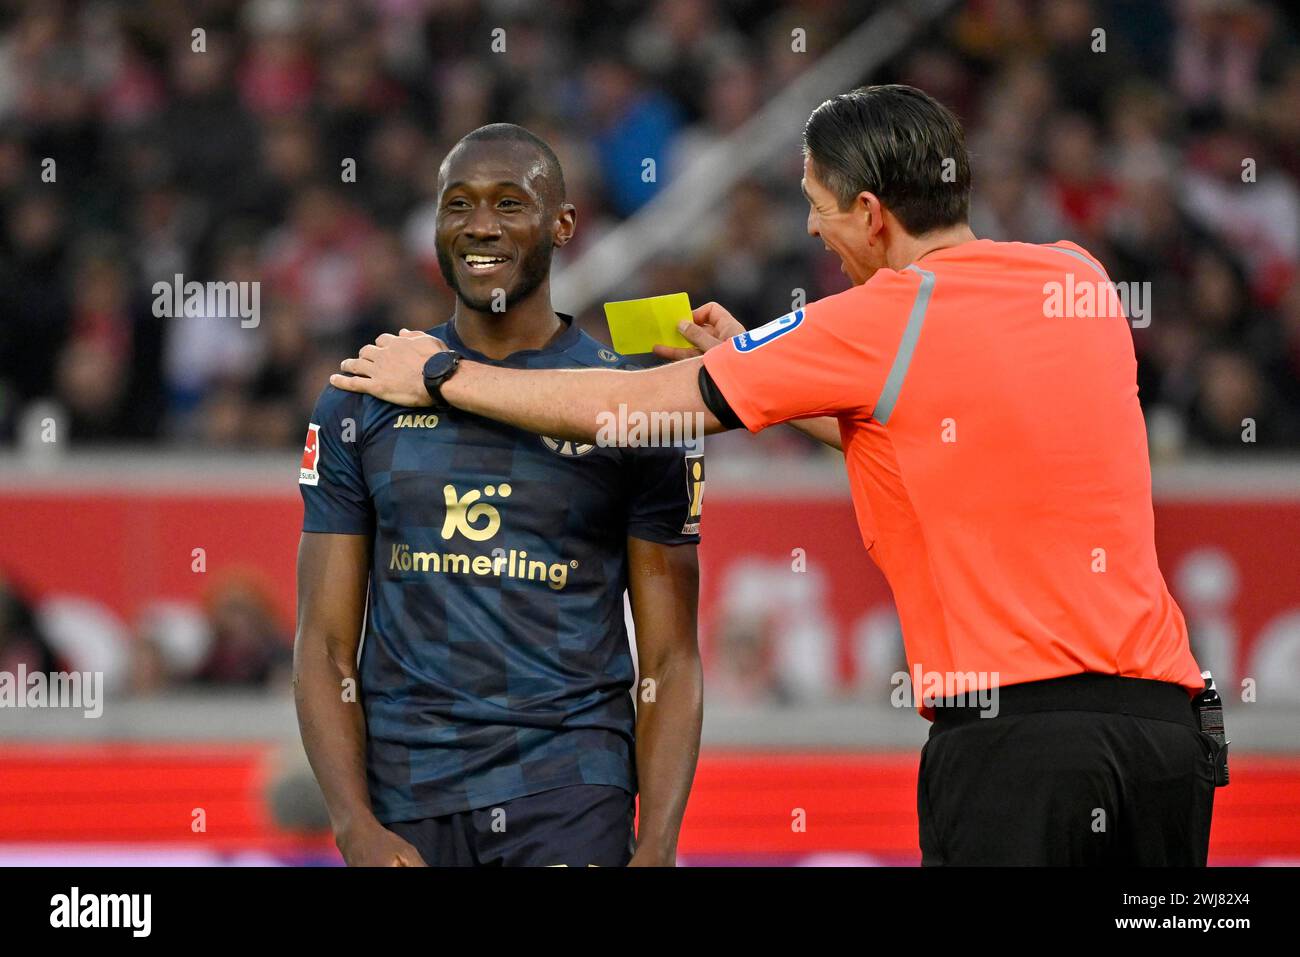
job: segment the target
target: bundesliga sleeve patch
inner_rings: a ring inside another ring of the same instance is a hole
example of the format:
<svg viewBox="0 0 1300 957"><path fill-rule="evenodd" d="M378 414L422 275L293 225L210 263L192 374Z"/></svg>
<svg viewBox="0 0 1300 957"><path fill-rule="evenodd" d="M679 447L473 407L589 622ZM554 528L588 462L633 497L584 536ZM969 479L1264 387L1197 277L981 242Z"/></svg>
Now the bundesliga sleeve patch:
<svg viewBox="0 0 1300 957"><path fill-rule="evenodd" d="M686 535L699 534L705 478L703 453L684 456L687 478L687 487L689 502L689 512L681 534Z"/></svg>
<svg viewBox="0 0 1300 957"><path fill-rule="evenodd" d="M732 343L737 352L746 353L754 350L773 341L781 336L794 330L801 324L804 318L804 310L800 309L776 319L764 325L733 337Z"/></svg>
<svg viewBox="0 0 1300 957"><path fill-rule="evenodd" d="M308 428L300 468L299 484L304 485L317 486L319 481L319 473L318 468L320 455L319 436L320 425L311 422Z"/></svg>

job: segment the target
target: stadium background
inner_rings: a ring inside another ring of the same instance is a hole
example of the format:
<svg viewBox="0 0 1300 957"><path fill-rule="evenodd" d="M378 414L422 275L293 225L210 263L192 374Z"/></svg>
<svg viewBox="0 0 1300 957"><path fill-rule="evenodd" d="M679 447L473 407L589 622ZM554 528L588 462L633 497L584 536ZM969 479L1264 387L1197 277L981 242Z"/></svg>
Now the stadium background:
<svg viewBox="0 0 1300 957"><path fill-rule="evenodd" d="M441 323L451 306L432 253L433 186L439 159L461 134L488 121L518 121L554 145L579 212L577 240L557 258L556 304L606 340L600 302L679 290L724 303L751 325L844 287L837 261L804 234L797 133L812 105L859 82L912 82L959 111L973 152L977 235L1031 241L1076 240L1098 255L1116 280L1152 283L1151 323L1134 331L1156 478L1157 537L1162 566L1188 618L1197 657L1226 691L1234 784L1218 793L1210 863L1300 863L1300 57L1295 9L1248 0L874 3L683 0L637 3L416 0L8 3L0 22L0 669L102 671L110 694L101 718L63 710L0 709L0 862L336 863L297 736L287 681L293 617L293 561L301 512L294 476L309 406L336 362L382 331ZM888 590L858 543L844 480L833 456L788 430L709 440L701 619L707 678L704 751L680 846L683 863L916 863L915 760L928 726L909 709L890 707L891 676L906 669ZM188 280L261 282L257 326L218 316L154 317L151 287L180 273Z"/></svg>

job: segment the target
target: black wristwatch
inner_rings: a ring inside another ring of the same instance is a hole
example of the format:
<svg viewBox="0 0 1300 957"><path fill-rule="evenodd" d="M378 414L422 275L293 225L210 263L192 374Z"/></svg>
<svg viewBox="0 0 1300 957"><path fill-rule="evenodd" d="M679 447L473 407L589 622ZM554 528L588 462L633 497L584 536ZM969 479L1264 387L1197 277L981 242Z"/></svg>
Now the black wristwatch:
<svg viewBox="0 0 1300 957"><path fill-rule="evenodd" d="M448 410L450 406L441 396L441 387L455 372L462 358L460 354L449 350L437 352L427 360L423 368L425 386L433 402L433 408L440 411Z"/></svg>

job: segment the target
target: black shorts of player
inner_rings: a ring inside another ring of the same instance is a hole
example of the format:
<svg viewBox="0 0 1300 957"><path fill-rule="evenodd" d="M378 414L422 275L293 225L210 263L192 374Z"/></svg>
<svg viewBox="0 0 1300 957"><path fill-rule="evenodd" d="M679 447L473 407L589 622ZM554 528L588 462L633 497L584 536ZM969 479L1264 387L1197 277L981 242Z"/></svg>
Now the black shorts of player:
<svg viewBox="0 0 1300 957"><path fill-rule="evenodd" d="M620 788L601 785L577 785L548 790L477 809L415 821L391 823L387 827L414 846L429 866L626 866L634 849L635 797Z"/></svg>
<svg viewBox="0 0 1300 957"><path fill-rule="evenodd" d="M935 708L935 721L921 756L917 802L923 865L995 865L1206 866L1214 795L1213 742L1198 729L1187 690L1171 683L1088 674L999 688L998 716L981 719L975 709Z"/></svg>

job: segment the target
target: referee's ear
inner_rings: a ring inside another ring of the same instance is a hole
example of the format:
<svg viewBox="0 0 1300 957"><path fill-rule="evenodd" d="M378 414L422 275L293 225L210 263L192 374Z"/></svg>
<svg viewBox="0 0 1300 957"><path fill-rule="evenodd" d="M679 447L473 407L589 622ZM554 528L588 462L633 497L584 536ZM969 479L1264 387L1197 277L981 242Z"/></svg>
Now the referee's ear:
<svg viewBox="0 0 1300 957"><path fill-rule="evenodd" d="M855 198L854 203L856 216L860 217L862 224L866 231L866 238L868 242L874 244L878 239L878 235L884 227L884 208L877 195L869 191L862 191Z"/></svg>

